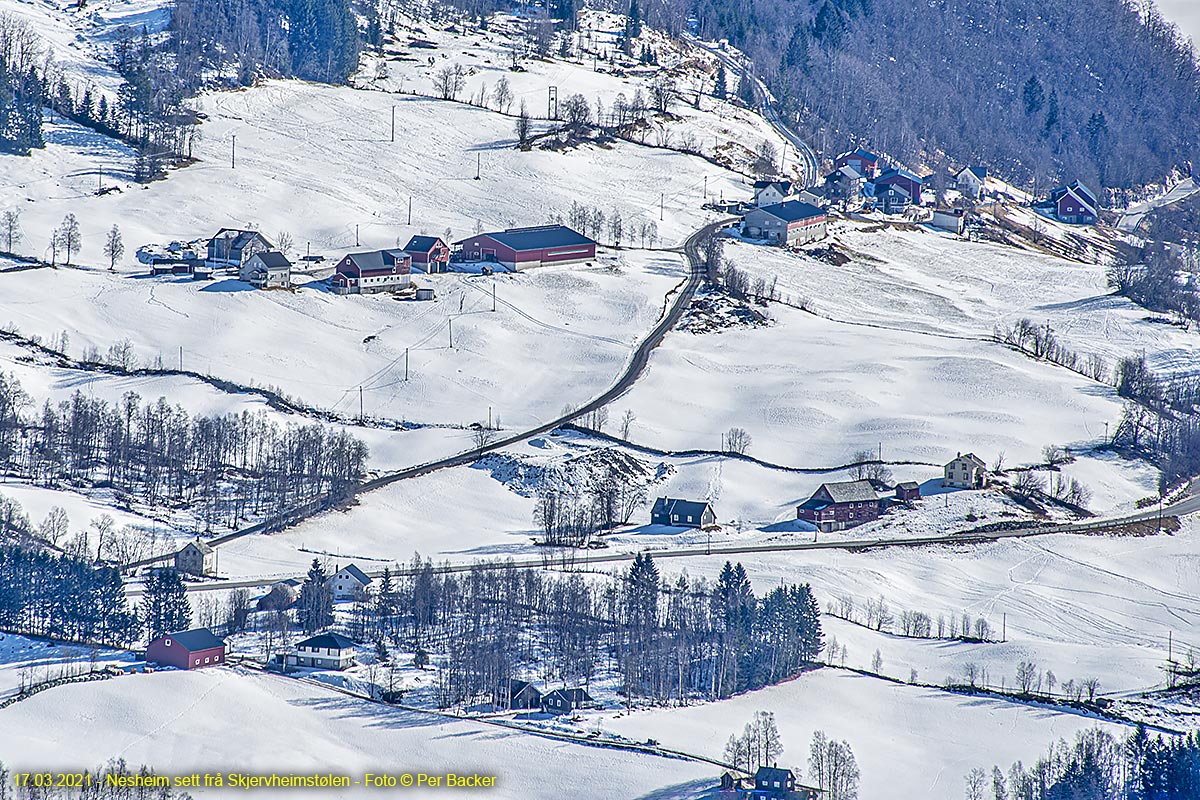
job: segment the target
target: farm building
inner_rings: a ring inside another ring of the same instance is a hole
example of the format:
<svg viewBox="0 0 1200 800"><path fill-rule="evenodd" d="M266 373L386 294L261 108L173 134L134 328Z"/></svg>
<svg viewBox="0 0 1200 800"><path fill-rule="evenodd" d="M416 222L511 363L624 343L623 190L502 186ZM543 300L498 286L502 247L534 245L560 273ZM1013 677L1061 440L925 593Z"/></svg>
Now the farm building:
<svg viewBox="0 0 1200 800"><path fill-rule="evenodd" d="M873 200L875 209L889 215L901 214L907 211L913 202L912 197L901 185L883 185L867 184L866 189Z"/></svg>
<svg viewBox="0 0 1200 800"><path fill-rule="evenodd" d="M214 576L216 572L216 555L214 549L199 539L195 539L176 552L174 560L175 568L180 573L198 576Z"/></svg>
<svg viewBox="0 0 1200 800"><path fill-rule="evenodd" d="M330 279L333 290L338 294L363 294L394 291L406 288L410 285L412 257L402 250L390 249L347 254L335 267L335 273Z"/></svg>
<svg viewBox="0 0 1200 800"><path fill-rule="evenodd" d="M797 507L797 518L813 523L823 532L847 529L877 519L880 512L880 498L869 480L823 483L810 499Z"/></svg>
<svg viewBox="0 0 1200 800"><path fill-rule="evenodd" d="M788 201L749 210L743 218L743 234L749 238L764 240L781 245L793 246L823 238L827 230L827 217L824 211L812 204L796 201Z"/></svg>
<svg viewBox="0 0 1200 800"><path fill-rule="evenodd" d="M862 193L864 178L854 167L846 165L837 169L825 177L822 191L826 199L832 201L844 201L860 197Z"/></svg>
<svg viewBox="0 0 1200 800"><path fill-rule="evenodd" d="M958 453L955 458L944 466L943 487L971 489L981 488L987 484L987 472L985 462L973 453L962 454Z"/></svg>
<svg viewBox="0 0 1200 800"><path fill-rule="evenodd" d="M295 652L287 655L288 665L322 669L343 670L355 664L354 658L356 642L345 636L335 633L324 633L309 638L297 643Z"/></svg>
<svg viewBox="0 0 1200 800"><path fill-rule="evenodd" d="M146 658L148 662L177 667L181 669L194 669L224 664L226 643L207 628L200 628L187 631L165 634L153 640L147 647Z"/></svg>
<svg viewBox="0 0 1200 800"><path fill-rule="evenodd" d="M441 238L430 236L412 236L403 250L411 257L413 268L429 273L444 272L447 268L450 256L450 248Z"/></svg>
<svg viewBox="0 0 1200 800"><path fill-rule="evenodd" d="M911 481L898 483L895 489L895 499L902 502L910 502L921 498L919 482Z"/></svg>
<svg viewBox="0 0 1200 800"><path fill-rule="evenodd" d="M880 160L878 156L860 147L837 156L834 162L834 169L837 170L845 166L850 166L861 176L868 179L873 177L876 173L877 167Z"/></svg>
<svg viewBox="0 0 1200 800"><path fill-rule="evenodd" d="M240 280L247 282L259 289L280 288L289 288L291 284L291 276L292 264L283 253L277 250L265 250L254 254L245 260L240 270L239 275Z"/></svg>
<svg viewBox="0 0 1200 800"><path fill-rule="evenodd" d="M274 249L273 245L258 231L222 228L210 239L207 248L207 265L215 267L232 267L239 268L255 253Z"/></svg>
<svg viewBox="0 0 1200 800"><path fill-rule="evenodd" d="M372 578L368 576L354 564L350 564L340 569L328 579L327 583L336 600L353 599L359 596L372 581Z"/></svg>
<svg viewBox="0 0 1200 800"><path fill-rule="evenodd" d="M546 225L536 227L514 228L499 232L481 233L456 243L462 258L468 261L492 261L513 270L519 270L543 266L575 264L593 260L596 255L596 242L564 225Z"/></svg>
<svg viewBox="0 0 1200 800"><path fill-rule="evenodd" d="M715 513L710 503L703 501L692 501L660 497L655 502L651 512L651 524L679 527L688 527L701 528L716 523Z"/></svg>
<svg viewBox="0 0 1200 800"><path fill-rule="evenodd" d="M778 204L793 196L793 186L791 181L783 180L757 180L753 185L754 194L753 205L759 207Z"/></svg>

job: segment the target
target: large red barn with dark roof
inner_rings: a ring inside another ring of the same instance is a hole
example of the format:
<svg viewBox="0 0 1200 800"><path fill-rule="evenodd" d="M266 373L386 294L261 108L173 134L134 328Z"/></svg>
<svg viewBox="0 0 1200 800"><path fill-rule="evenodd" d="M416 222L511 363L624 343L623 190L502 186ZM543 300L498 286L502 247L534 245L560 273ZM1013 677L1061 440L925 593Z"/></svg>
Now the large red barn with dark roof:
<svg viewBox="0 0 1200 800"><path fill-rule="evenodd" d="M148 662L177 667L181 669L195 669L211 666L218 666L225 662L226 643L206 628L200 628L187 631L165 634L153 640L147 647L146 658Z"/></svg>
<svg viewBox="0 0 1200 800"><path fill-rule="evenodd" d="M493 261L512 270L519 270L535 267L586 262L595 259L597 243L589 238L563 225L548 225L533 227L508 229L500 232L481 233L456 243L464 259L470 261Z"/></svg>

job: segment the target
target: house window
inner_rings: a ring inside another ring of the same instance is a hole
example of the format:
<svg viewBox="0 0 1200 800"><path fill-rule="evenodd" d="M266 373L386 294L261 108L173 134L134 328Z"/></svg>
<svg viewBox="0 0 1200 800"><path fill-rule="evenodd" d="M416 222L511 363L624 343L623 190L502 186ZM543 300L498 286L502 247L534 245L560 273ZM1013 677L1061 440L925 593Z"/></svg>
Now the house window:
<svg viewBox="0 0 1200 800"><path fill-rule="evenodd" d="M214 656L214 662L219 662L222 658L221 654L218 654Z"/></svg>
<svg viewBox="0 0 1200 800"><path fill-rule="evenodd" d="M210 663L210 657L205 657L204 659L204 663L206 664Z"/></svg>
<svg viewBox="0 0 1200 800"><path fill-rule="evenodd" d="M172 645L172 641L171 639L167 639L164 641L164 645L168 647Z"/></svg>

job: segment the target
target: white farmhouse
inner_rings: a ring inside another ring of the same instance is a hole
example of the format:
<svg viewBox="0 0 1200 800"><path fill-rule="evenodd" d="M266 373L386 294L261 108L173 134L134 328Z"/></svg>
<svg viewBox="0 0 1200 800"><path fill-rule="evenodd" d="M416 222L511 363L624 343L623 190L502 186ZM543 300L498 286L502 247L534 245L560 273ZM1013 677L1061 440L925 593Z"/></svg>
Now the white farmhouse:
<svg viewBox="0 0 1200 800"><path fill-rule="evenodd" d="M354 564L350 564L338 570L327 582L335 600L353 599L359 596L373 580Z"/></svg>
<svg viewBox="0 0 1200 800"><path fill-rule="evenodd" d="M987 474L985 462L973 453L962 454L958 453L955 459L945 465L944 470L943 487L971 489L981 488L987 484Z"/></svg>

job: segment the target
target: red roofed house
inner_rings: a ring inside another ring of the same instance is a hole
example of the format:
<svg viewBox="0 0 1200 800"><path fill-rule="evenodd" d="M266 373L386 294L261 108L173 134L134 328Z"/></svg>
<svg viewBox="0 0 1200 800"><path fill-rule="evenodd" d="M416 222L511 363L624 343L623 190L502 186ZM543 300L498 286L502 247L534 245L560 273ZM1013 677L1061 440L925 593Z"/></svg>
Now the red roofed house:
<svg viewBox="0 0 1200 800"><path fill-rule="evenodd" d="M508 229L500 232L482 233L456 243L465 259L469 261L492 261L513 270L552 265L562 265L586 262L595 259L597 243L585 236L563 225L547 225L535 227Z"/></svg>
<svg viewBox="0 0 1200 800"><path fill-rule="evenodd" d="M348 254L337 265L330 283L337 294L359 294L392 291L410 286L412 257L403 251L392 249Z"/></svg>
<svg viewBox="0 0 1200 800"><path fill-rule="evenodd" d="M403 250L411 256L413 266L427 273L444 272L449 262L450 249L441 238L429 236L413 236Z"/></svg>
<svg viewBox="0 0 1200 800"><path fill-rule="evenodd" d="M147 648L146 658L148 662L177 667L181 669L195 669L223 664L225 660L226 643L205 627L182 632L165 634L153 640Z"/></svg>

